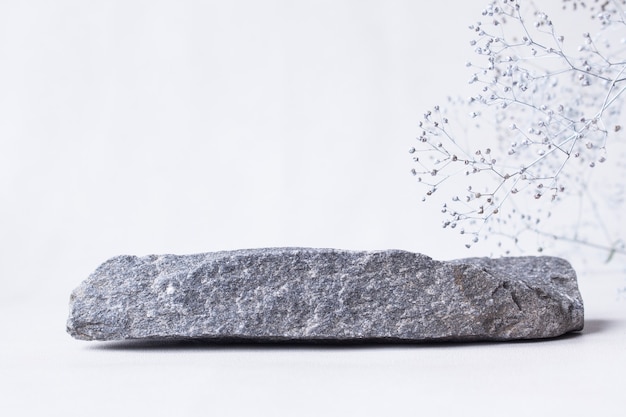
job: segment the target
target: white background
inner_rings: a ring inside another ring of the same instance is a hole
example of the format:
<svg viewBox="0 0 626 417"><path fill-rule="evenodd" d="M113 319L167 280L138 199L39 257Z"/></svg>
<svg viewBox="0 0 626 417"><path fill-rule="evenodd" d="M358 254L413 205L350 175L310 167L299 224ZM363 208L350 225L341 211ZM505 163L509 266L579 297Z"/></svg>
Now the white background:
<svg viewBox="0 0 626 417"><path fill-rule="evenodd" d="M523 415L543 409L572 415L619 415L626 364L626 305L617 290L625 285L622 276L599 274L579 277L586 304L587 330L580 336L539 343L330 348L292 347L217 347L124 349L72 340L64 331L69 294L99 263L117 254L186 253L265 246L306 246L363 249L397 248L423 252L440 259L472 255L439 228L440 220L420 205L420 191L409 173L412 161L408 153L423 110L469 88L463 62L472 57L467 26L479 18L485 1L335 0L123 1L0 1L0 323L2 331L0 350L0 411L7 415L102 415L140 413L158 416L193 411L229 415L367 415L460 412L481 415Z"/></svg>

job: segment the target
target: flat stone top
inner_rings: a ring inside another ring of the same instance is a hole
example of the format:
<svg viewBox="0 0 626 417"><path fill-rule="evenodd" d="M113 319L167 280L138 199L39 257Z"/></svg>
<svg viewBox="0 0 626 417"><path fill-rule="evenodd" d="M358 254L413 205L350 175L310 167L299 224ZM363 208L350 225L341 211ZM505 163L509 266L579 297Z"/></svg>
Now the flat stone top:
<svg viewBox="0 0 626 417"><path fill-rule="evenodd" d="M504 340L552 337L583 328L583 305L577 285L575 273L567 261L552 257L472 258L441 262L424 255L399 250L359 251L306 248L264 248L185 255L118 256L104 263L74 291L71 297L68 332L76 338L90 340L155 339L177 338L279 340L368 340L373 339L412 341L447 340Z"/></svg>

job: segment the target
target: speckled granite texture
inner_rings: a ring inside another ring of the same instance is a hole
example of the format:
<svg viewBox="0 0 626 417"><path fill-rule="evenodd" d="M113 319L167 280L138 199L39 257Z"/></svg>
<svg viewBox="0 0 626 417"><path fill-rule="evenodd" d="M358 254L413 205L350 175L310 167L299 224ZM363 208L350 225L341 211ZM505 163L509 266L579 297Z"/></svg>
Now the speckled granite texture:
<svg viewBox="0 0 626 417"><path fill-rule="evenodd" d="M440 262L423 255L399 250L363 251L299 248L268 248L185 255L118 256L104 263L72 293L67 330L74 338L86 340L185 339L277 341L464 341L548 338L583 329L583 304L577 285L576 275L567 261L554 257L474 258Z"/></svg>

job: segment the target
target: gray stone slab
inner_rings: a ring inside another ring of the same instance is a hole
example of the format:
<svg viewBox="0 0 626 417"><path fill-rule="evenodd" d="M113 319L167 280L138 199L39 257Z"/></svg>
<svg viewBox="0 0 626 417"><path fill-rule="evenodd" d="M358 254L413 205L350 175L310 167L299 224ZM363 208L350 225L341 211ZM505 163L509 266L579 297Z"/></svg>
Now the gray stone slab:
<svg viewBox="0 0 626 417"><path fill-rule="evenodd" d="M373 251L297 248L268 248L185 255L118 256L104 263L72 293L67 330L73 337L84 340L179 339L189 338L270 341L464 341L550 338L583 328L583 304L578 288L575 272L567 261L552 257L473 258L442 262L420 254L397 250Z"/></svg>

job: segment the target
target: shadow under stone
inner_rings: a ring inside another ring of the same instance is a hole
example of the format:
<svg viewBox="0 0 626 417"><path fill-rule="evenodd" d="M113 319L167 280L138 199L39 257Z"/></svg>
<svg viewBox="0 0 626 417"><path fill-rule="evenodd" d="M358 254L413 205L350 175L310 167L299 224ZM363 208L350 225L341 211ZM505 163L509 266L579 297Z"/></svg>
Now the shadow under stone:
<svg viewBox="0 0 626 417"><path fill-rule="evenodd" d="M618 321L614 320L600 319L591 319L589 320L585 320L584 328L582 332L584 334L591 334L602 333L617 325Z"/></svg>
<svg viewBox="0 0 626 417"><path fill-rule="evenodd" d="M413 341L375 338L371 339L350 339L346 340L330 339L309 339L303 340L285 339L267 340L269 339L235 338L152 339L99 342L89 347L90 349L111 351L168 351L191 350L257 350L306 349L324 350L392 348L416 348L420 349L429 348L460 348L472 346L488 345L492 346L499 345L548 343L555 341L573 339L581 336L582 332L572 332L557 337L537 339L495 340L456 340L444 339L425 341ZM598 324L593 322L591 332L596 332ZM584 333L589 333L586 327Z"/></svg>

